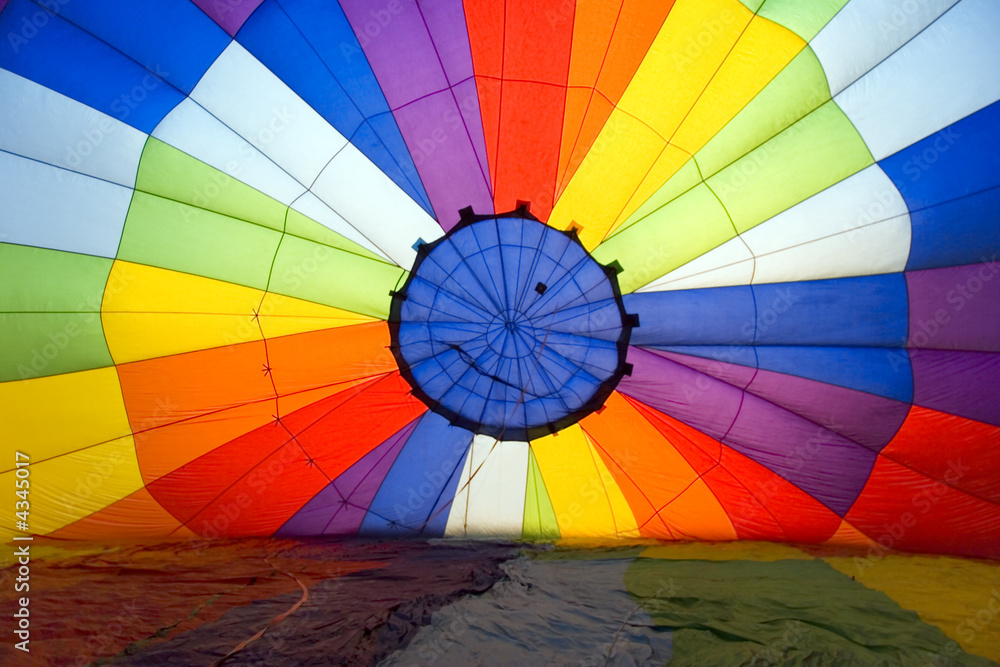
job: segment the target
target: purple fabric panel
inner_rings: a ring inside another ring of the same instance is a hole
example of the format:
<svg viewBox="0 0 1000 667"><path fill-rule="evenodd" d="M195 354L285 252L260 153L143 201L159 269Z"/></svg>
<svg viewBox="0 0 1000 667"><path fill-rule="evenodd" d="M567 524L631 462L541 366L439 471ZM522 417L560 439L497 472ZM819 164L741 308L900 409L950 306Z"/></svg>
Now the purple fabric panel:
<svg viewBox="0 0 1000 667"><path fill-rule="evenodd" d="M397 0L375 7L367 0L344 0L341 4L361 44L396 119L416 166L437 218L446 231L458 223L458 209L471 205L477 213L492 213L493 209L479 109L462 0L443 0L419 9L414 0ZM452 92L447 86L467 80L467 84Z"/></svg>
<svg viewBox="0 0 1000 667"><path fill-rule="evenodd" d="M914 381L914 404L942 412L949 413L995 425L1000 425L1000 354L985 352L918 350L909 350Z"/></svg>
<svg viewBox="0 0 1000 667"><path fill-rule="evenodd" d="M1000 351L1000 262L987 263L912 272L906 274L910 311L909 346L917 348Z"/></svg>
<svg viewBox="0 0 1000 667"><path fill-rule="evenodd" d="M417 3L421 12L444 69L448 82L452 85L472 77L474 73L463 2L459 0L425 0Z"/></svg>
<svg viewBox="0 0 1000 667"><path fill-rule="evenodd" d="M249 16L253 13L264 0L191 0L231 36L235 36Z"/></svg>
<svg viewBox="0 0 1000 667"><path fill-rule="evenodd" d="M711 359L656 350L647 350L650 352L707 374L741 389L747 388L758 371L754 368L740 365L727 363Z"/></svg>
<svg viewBox="0 0 1000 667"><path fill-rule="evenodd" d="M752 393L804 417L875 451L879 451L893 438L909 412L910 404L856 390L762 369L747 390Z"/></svg>
<svg viewBox="0 0 1000 667"><path fill-rule="evenodd" d="M734 425L724 443L766 467L811 495L842 517L846 514L864 487L877 456L874 452L817 424L753 395L747 395Z"/></svg>
<svg viewBox="0 0 1000 667"><path fill-rule="evenodd" d="M367 454L334 480L289 519L276 533L276 537L302 535L356 535L371 502L405 442L416 427L417 419Z"/></svg>
<svg viewBox="0 0 1000 667"><path fill-rule="evenodd" d="M9 0L0 0L0 11L1 13L7 4L8 4Z"/></svg>
<svg viewBox="0 0 1000 667"><path fill-rule="evenodd" d="M458 103L462 117L478 159L484 187L490 191L490 173L478 93L475 80L471 78L454 86L453 91ZM494 213L491 193L489 209L481 212L485 214Z"/></svg>
<svg viewBox="0 0 1000 667"><path fill-rule="evenodd" d="M442 66L421 14L414 0L393 0L382 5L373 3L369 0L342 0L341 5L357 36L390 106L394 109L434 92L446 89L448 85Z"/></svg>
<svg viewBox="0 0 1000 667"><path fill-rule="evenodd" d="M830 429L875 451L881 450L893 437L909 412L910 404L851 389L772 371L760 370L714 360L666 352L651 351L660 355L701 371L737 387L747 389L751 393Z"/></svg>
<svg viewBox="0 0 1000 667"><path fill-rule="evenodd" d="M716 439L721 439L727 432L735 418L742 400L742 391L726 383L646 350L630 346L627 361L633 365L632 375L624 377L616 389L622 393L683 422Z"/></svg>
<svg viewBox="0 0 1000 667"><path fill-rule="evenodd" d="M471 205L477 213L493 213L493 201L477 156L471 144L453 95L449 90L424 98L393 113L407 144L439 222L447 232L459 221L459 210Z"/></svg>

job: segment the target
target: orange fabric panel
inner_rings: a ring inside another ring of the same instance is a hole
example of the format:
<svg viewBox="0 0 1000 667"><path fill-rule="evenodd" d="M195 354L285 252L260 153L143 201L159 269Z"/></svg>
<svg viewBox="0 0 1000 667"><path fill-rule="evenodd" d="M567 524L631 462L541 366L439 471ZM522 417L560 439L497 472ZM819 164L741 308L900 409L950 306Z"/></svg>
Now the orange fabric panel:
<svg viewBox="0 0 1000 667"><path fill-rule="evenodd" d="M263 372L266 356L263 340L120 365L117 369L127 413L133 433L181 420L273 397L274 393L270 380Z"/></svg>
<svg viewBox="0 0 1000 667"><path fill-rule="evenodd" d="M137 539L165 537L180 527L179 521L167 512L153 497L147 489L143 488L101 510L68 525L50 534L52 538L79 540L116 540L126 536L130 539Z"/></svg>
<svg viewBox="0 0 1000 667"><path fill-rule="evenodd" d="M882 451L883 455L933 478L941 480L949 480L952 485L989 501L1000 503L1000 440L1000 427L914 405L896 435Z"/></svg>
<svg viewBox="0 0 1000 667"><path fill-rule="evenodd" d="M589 416L580 422L618 484L634 514L642 536L648 537L718 539L736 539L736 534L722 507L706 485L673 445L620 394L614 392L606 402L603 410Z"/></svg>
<svg viewBox="0 0 1000 667"><path fill-rule="evenodd" d="M372 322L280 337L267 341L268 360L278 396L331 384L371 377L395 371L396 363L389 349L390 341L389 326L384 322Z"/></svg>
<svg viewBox="0 0 1000 667"><path fill-rule="evenodd" d="M963 553L973 557L1000 558L1000 543L996 540L994 527L1000 523L1000 506L964 492L949 485L956 473L945 475L944 482L929 477L880 455L876 461L867 484L845 519L875 541L881 549L897 549L935 553Z"/></svg>

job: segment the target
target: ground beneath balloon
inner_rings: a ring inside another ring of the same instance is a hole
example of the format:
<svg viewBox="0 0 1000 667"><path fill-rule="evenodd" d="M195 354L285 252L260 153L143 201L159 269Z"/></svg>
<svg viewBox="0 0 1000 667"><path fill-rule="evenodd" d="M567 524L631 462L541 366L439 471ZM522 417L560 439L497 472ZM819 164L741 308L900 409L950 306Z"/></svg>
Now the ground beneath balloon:
<svg viewBox="0 0 1000 667"><path fill-rule="evenodd" d="M31 654L15 651L11 641L0 645L0 663L17 665L459 665L996 665L986 658L1000 631L1000 617L987 619L996 564L955 559L894 555L866 565L858 556L776 545L635 544L627 546L537 545L475 541L313 541L235 540L229 541L60 548L37 545L31 571ZM936 618L930 609L948 609L945 597L974 601ZM6 585L0 615L9 617L16 604ZM1 577L13 582L13 569L6 569Z"/></svg>

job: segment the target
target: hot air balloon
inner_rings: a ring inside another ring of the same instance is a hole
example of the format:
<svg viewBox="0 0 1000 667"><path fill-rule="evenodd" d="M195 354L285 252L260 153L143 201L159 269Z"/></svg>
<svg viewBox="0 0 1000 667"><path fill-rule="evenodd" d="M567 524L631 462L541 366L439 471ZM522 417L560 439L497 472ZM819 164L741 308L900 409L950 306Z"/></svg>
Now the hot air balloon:
<svg viewBox="0 0 1000 667"><path fill-rule="evenodd" d="M746 0L576 3L265 0L131 3L12 0L0 3L0 246L2 281L0 392L4 439L31 466L32 510L18 531L61 538L371 535L766 541L865 546L979 557L1000 557L1000 238L996 212L1000 204L1000 11L988 0L917 2ZM0 478L13 485L20 468L10 455Z"/></svg>

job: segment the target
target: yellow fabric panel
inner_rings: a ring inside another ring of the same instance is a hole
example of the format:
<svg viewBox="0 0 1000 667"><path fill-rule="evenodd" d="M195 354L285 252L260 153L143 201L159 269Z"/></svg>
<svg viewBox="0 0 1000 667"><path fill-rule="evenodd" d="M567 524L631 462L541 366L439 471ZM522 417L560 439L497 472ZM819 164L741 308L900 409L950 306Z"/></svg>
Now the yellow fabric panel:
<svg viewBox="0 0 1000 667"><path fill-rule="evenodd" d="M652 214L685 193L701 184L704 180L698 164L694 159L685 162L683 166L664 183L654 194L650 196L633 212L626 217L621 217L613 226L609 234L611 236Z"/></svg>
<svg viewBox="0 0 1000 667"><path fill-rule="evenodd" d="M660 190L665 183L681 170L683 166L693 162L691 155L673 145L667 145L649 172L644 178L624 208L617 214L605 233L606 234L618 227Z"/></svg>
<svg viewBox="0 0 1000 667"><path fill-rule="evenodd" d="M938 627L966 651L1000 662L1000 647L996 625L1000 617L1000 581L997 564L958 558L885 553L877 549L852 557L828 557L823 559L835 568L869 587L883 592L904 608L915 611L923 621ZM992 619L991 623L983 623L983 619Z"/></svg>
<svg viewBox="0 0 1000 667"><path fill-rule="evenodd" d="M258 340L264 335L268 338L373 321L373 318L327 306L213 279L119 260L114 263L102 304L102 321L110 350L116 364Z"/></svg>
<svg viewBox="0 0 1000 667"><path fill-rule="evenodd" d="M662 136L669 139L688 114L754 15L739 0L678 0L666 19L642 64L622 97L618 107L644 120Z"/></svg>
<svg viewBox="0 0 1000 667"><path fill-rule="evenodd" d="M127 436L131 431L125 410L117 373L114 367L105 368L4 383L0 383L0 442L9 443L8 447L27 453L33 465L47 459L87 447ZM14 462L10 461L3 467L12 466Z"/></svg>
<svg viewBox="0 0 1000 667"><path fill-rule="evenodd" d="M691 153L697 152L727 123L741 111L806 45L802 39L787 29L765 18L754 17L705 90L671 140L676 145Z"/></svg>
<svg viewBox="0 0 1000 667"><path fill-rule="evenodd" d="M131 435L129 435L109 442L84 448L59 456L35 462L34 448L27 442L21 450L31 455L29 499L30 503L30 531L39 534L47 534L104 508L142 488L143 484ZM5 488L14 489L14 471L0 475L0 483Z"/></svg>
<svg viewBox="0 0 1000 667"><path fill-rule="evenodd" d="M574 222L584 228L579 233L585 247L592 248L601 242L611 224L626 205L637 186L663 153L666 142L643 123L630 115L616 110L612 113L592 148L563 193L550 216L549 224L560 229L566 229Z"/></svg>
<svg viewBox="0 0 1000 667"><path fill-rule="evenodd" d="M252 314L259 306L264 293L260 290L184 273L117 260L113 265L102 305L102 320L110 353L118 364L262 339L260 330Z"/></svg>
<svg viewBox="0 0 1000 667"><path fill-rule="evenodd" d="M351 325L367 322L375 321L375 318L303 300L268 292L265 296L259 310L259 318L264 335L267 338Z"/></svg>
<svg viewBox="0 0 1000 667"><path fill-rule="evenodd" d="M589 442L579 425L571 425L558 434L531 441L530 446L535 456L557 520L562 537L595 537L618 536L619 527L627 533L634 530L635 522L623 498L611 499L614 494L621 496L616 484L606 485ZM626 513L618 514L623 509Z"/></svg>

